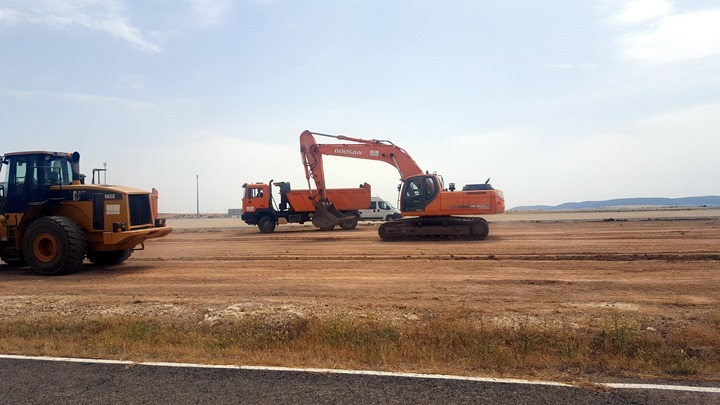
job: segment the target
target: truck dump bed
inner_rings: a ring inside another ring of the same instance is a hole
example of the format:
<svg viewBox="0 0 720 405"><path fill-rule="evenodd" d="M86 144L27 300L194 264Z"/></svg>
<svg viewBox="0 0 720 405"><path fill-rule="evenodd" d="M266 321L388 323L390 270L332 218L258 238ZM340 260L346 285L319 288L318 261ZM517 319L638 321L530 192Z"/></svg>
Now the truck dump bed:
<svg viewBox="0 0 720 405"><path fill-rule="evenodd" d="M353 211L362 209L366 209L370 206L371 192L371 186L366 183L357 188L349 188L327 189L326 192L328 198L334 205L338 211ZM291 207L297 212L314 212L315 208L313 202L310 198L310 190L292 190L285 193ZM312 194L318 191L312 190Z"/></svg>

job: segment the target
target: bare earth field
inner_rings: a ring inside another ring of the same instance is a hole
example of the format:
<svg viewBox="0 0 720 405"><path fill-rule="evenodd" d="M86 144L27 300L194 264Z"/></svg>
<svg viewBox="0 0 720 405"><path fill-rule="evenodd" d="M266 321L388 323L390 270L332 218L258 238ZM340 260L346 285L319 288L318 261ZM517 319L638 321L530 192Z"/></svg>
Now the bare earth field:
<svg viewBox="0 0 720 405"><path fill-rule="evenodd" d="M280 225L273 234L260 234L256 228L243 225L239 219L172 219L167 222L176 229L168 237L146 243L145 251L136 251L124 265L101 269L88 264L78 273L61 277L39 277L29 270L0 266L0 319L61 317L78 319L117 315L180 319L212 325L255 315L271 318L307 318L341 313L347 316L379 318L402 324L423 323L440 314L457 313L482 324L509 327L539 325L571 331L589 327L601 329L627 315L636 333L663 335L681 329L706 331L711 335L720 333L720 210L672 210L631 212L504 214L490 217L490 236L484 241L381 242L377 235L377 223L361 223L356 230L323 232L306 225ZM691 339L685 349L698 356L720 357L720 349L702 341L695 347ZM41 349L16 346L0 345L7 352L45 354ZM718 380L720 375L700 370L698 378Z"/></svg>

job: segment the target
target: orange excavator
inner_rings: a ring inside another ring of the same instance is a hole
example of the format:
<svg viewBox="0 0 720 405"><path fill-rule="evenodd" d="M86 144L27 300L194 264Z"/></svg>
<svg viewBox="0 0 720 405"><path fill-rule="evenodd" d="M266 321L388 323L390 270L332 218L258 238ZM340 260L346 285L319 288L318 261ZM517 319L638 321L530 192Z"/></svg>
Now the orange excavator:
<svg viewBox="0 0 720 405"><path fill-rule="evenodd" d="M311 196L317 208L312 222L321 228L346 221L347 217L334 208L332 201L327 199L322 155L328 155L380 161L390 164L398 170L402 187L400 191L400 208L403 218L383 223L378 230L380 238L387 241L402 240L455 238L482 240L486 238L489 232L488 222L477 215L503 213L505 206L503 192L494 188L488 183L466 185L462 191L456 191L453 182L447 190L440 175L423 171L404 149L387 140L363 139L339 135L331 135L311 132L306 130L300 136L301 155L308 181L312 178L316 186L317 192ZM352 142L340 144L317 144L314 135Z"/></svg>

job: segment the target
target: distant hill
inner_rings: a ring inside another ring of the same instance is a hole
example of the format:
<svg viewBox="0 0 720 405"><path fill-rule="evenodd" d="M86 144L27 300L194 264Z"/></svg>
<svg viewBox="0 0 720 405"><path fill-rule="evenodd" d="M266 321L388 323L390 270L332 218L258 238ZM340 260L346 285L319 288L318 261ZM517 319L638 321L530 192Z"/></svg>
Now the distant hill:
<svg viewBox="0 0 720 405"><path fill-rule="evenodd" d="M516 211L535 211L540 210L544 211L563 210L588 210L615 207L630 207L634 206L649 207L720 207L720 196L702 196L698 197L670 198L626 198L601 201L567 202L556 206L541 205L531 206L521 206L510 209Z"/></svg>

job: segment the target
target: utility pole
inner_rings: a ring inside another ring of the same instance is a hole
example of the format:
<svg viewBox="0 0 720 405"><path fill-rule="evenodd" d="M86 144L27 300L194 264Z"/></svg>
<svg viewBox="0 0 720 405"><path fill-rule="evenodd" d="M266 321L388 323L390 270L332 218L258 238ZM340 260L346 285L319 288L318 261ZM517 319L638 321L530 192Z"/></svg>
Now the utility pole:
<svg viewBox="0 0 720 405"><path fill-rule="evenodd" d="M196 215L198 219L199 217L199 175L196 174Z"/></svg>

